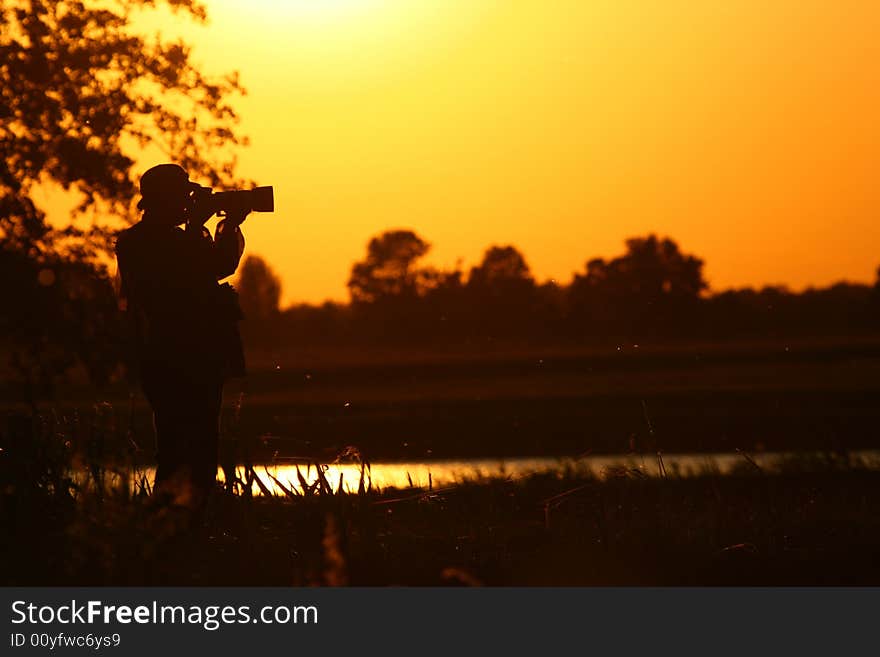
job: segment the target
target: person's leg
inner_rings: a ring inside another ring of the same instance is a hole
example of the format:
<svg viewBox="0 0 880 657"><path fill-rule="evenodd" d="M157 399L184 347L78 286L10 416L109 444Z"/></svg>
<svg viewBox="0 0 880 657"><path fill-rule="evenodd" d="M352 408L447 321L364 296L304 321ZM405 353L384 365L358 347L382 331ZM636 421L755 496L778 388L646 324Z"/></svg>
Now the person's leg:
<svg viewBox="0 0 880 657"><path fill-rule="evenodd" d="M179 434L177 430L177 423L172 412L168 409L161 406L154 406L153 418L156 435L156 459L157 463L154 487L157 491L165 486L173 477L176 471L180 469L181 460Z"/></svg>
<svg viewBox="0 0 880 657"><path fill-rule="evenodd" d="M222 402L222 382L218 381L205 382L194 395L193 416L193 431L189 441L190 451L189 461L192 469L194 486L205 499L210 493L215 485L218 462L219 432L219 419Z"/></svg>
<svg viewBox="0 0 880 657"><path fill-rule="evenodd" d="M187 436L191 432L188 407L184 401L189 393L172 377L155 375L144 379L144 392L152 408L157 449L156 454L157 466L153 492L178 498L182 494L181 488L189 477L188 469Z"/></svg>

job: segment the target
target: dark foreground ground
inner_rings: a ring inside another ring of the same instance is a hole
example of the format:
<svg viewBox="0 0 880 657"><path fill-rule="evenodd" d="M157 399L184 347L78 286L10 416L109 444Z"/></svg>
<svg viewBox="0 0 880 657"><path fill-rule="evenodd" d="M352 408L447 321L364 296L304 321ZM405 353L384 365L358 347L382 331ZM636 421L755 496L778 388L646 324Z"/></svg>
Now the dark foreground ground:
<svg viewBox="0 0 880 657"><path fill-rule="evenodd" d="M845 340L799 343L781 341L746 344L606 347L586 353L509 351L483 355L391 354L363 353L364 362L331 359L334 354L304 355L272 361L254 358L250 377L227 384L222 433L227 445L247 447L255 460L297 456L326 462L351 445L372 461L481 457L560 456L633 451L708 452L864 449L880 447L880 341ZM149 461L154 448L150 413L139 394L129 400L127 386L102 390L57 388L55 401L45 403L43 413L85 419L97 409L109 444L120 433L136 442L142 460ZM0 401L14 398L14 388L0 386Z"/></svg>
<svg viewBox="0 0 880 657"><path fill-rule="evenodd" d="M269 449L282 453L323 455L353 444L373 460L498 456L567 455L623 452L633 448L685 452L752 450L826 450L880 446L880 344L862 343L790 344L779 342L756 345L723 345L658 348L624 345L587 354L522 354L467 360L370 364L310 369L286 366L254 373L247 382L240 415L242 434L267 436Z"/></svg>
<svg viewBox="0 0 880 657"><path fill-rule="evenodd" d="M146 495L101 484L102 495L93 490L110 463L149 464L154 446L147 409L137 398L129 405L124 391L56 390L57 398L33 415L24 415L6 387L0 429L0 584L190 585L427 584L880 584L880 473L864 470L841 456L849 450L880 447L880 345L847 341L816 344L772 344L652 349L633 345L585 354L505 354L471 358L375 360L358 364L287 362L254 373L246 383L229 387L223 421L223 462L232 464L293 455L328 464L341 452L355 452L366 461L634 452L790 450L837 455L828 459L802 459L781 472L763 472L743 458L743 472L735 476L648 480L631 471L601 480L573 471L512 481L481 481L442 491L392 490L336 495L329 491L282 499L218 495L203 522L193 526L179 510L150 510ZM69 480L69 472L90 473L93 484L85 488Z"/></svg>
<svg viewBox="0 0 880 657"><path fill-rule="evenodd" d="M220 492L202 524L192 528L181 511L149 509L144 498L108 493L102 498L90 493L75 500L46 495L4 497L4 525L16 529L2 541L2 584L47 585L851 585L880 585L880 474L828 461L820 471L805 472L800 464L776 474L762 473L745 461L741 476L646 480L635 473L621 471L602 481L584 474L541 475L518 481L490 480L437 491L410 489L335 495L330 491L292 498L246 498Z"/></svg>

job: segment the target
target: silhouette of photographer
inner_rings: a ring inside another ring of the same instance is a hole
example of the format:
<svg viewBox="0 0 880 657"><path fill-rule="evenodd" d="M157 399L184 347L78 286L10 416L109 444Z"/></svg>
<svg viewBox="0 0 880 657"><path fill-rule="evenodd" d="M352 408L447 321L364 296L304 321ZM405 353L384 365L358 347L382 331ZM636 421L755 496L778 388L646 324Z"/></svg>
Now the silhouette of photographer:
<svg viewBox="0 0 880 657"><path fill-rule="evenodd" d="M211 190L190 181L187 172L176 164L162 164L145 171L140 181L142 219L117 235L116 250L123 307L132 320L141 387L152 408L157 439L157 467L154 490L159 499L193 509L202 509L215 484L218 456L219 422L223 384L229 377L244 376L244 358L237 325L241 315L233 287L218 282L236 271L243 252L244 240L240 227L250 211L250 207L227 207L213 238L204 224L216 211L216 204L210 203Z"/></svg>

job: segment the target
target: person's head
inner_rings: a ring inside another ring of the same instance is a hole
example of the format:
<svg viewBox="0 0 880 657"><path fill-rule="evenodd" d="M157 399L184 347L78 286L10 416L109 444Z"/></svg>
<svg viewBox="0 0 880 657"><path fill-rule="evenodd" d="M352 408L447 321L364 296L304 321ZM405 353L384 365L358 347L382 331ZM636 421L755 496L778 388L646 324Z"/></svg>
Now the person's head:
<svg viewBox="0 0 880 657"><path fill-rule="evenodd" d="M190 181L186 170L175 164L160 164L149 169L143 174L140 180L140 190L142 197L138 204L138 208L155 217L174 225L179 225L185 221L186 213L190 203L192 192L200 186Z"/></svg>

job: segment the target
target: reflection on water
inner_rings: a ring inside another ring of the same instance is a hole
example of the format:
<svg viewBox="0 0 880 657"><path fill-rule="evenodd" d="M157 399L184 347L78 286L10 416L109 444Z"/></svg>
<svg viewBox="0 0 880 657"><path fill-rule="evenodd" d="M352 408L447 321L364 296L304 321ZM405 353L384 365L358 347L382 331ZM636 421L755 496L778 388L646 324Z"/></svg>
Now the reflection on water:
<svg viewBox="0 0 880 657"><path fill-rule="evenodd" d="M541 473L559 473L592 474L600 478L627 477L661 477L664 471L669 477L689 477L710 474L723 476L735 472L773 472L792 459L803 469L828 467L833 462L824 454L765 453L750 455L739 453L710 454L664 454L661 458L656 455L600 455L577 458L534 458L451 460L373 463L367 468L357 463L342 463L321 465L321 473L335 493L341 485L344 492L358 492L363 471L363 487L376 489L417 487L437 489L466 482L499 478L514 479ZM315 487L319 479L319 472L313 462L291 460L254 466L254 472L269 493L282 496L288 491L302 494L304 486ZM880 470L880 449L849 452L848 457L834 462L838 466L850 465ZM152 481L154 474L153 467L138 471L136 479ZM261 486L254 481L251 491L256 495L263 494ZM239 465L236 476L245 481L245 468ZM224 482L224 473L220 469L218 479Z"/></svg>
<svg viewBox="0 0 880 657"><path fill-rule="evenodd" d="M489 478L520 478L531 474L553 472L563 474L566 470L581 473L589 472L603 478L619 476L658 477L664 468L667 476L686 477L712 473L721 475L751 470L775 470L794 455L778 453L749 455L734 454L663 454L662 459L654 455L607 455L576 458L533 458L429 461L372 463L369 469L364 468L364 486L374 488L436 488ZM272 494L285 495L284 488L302 493L304 480L307 486L314 486L320 477L314 464L282 462L257 466L253 469ZM323 476L335 492L342 481L342 491L358 492L362 470L359 463L321 465ZM880 450L850 453L851 462L880 470ZM823 456L799 455L799 463L813 457L819 465ZM239 468L238 475L243 479L243 468ZM254 494L260 494L258 487L255 483Z"/></svg>

